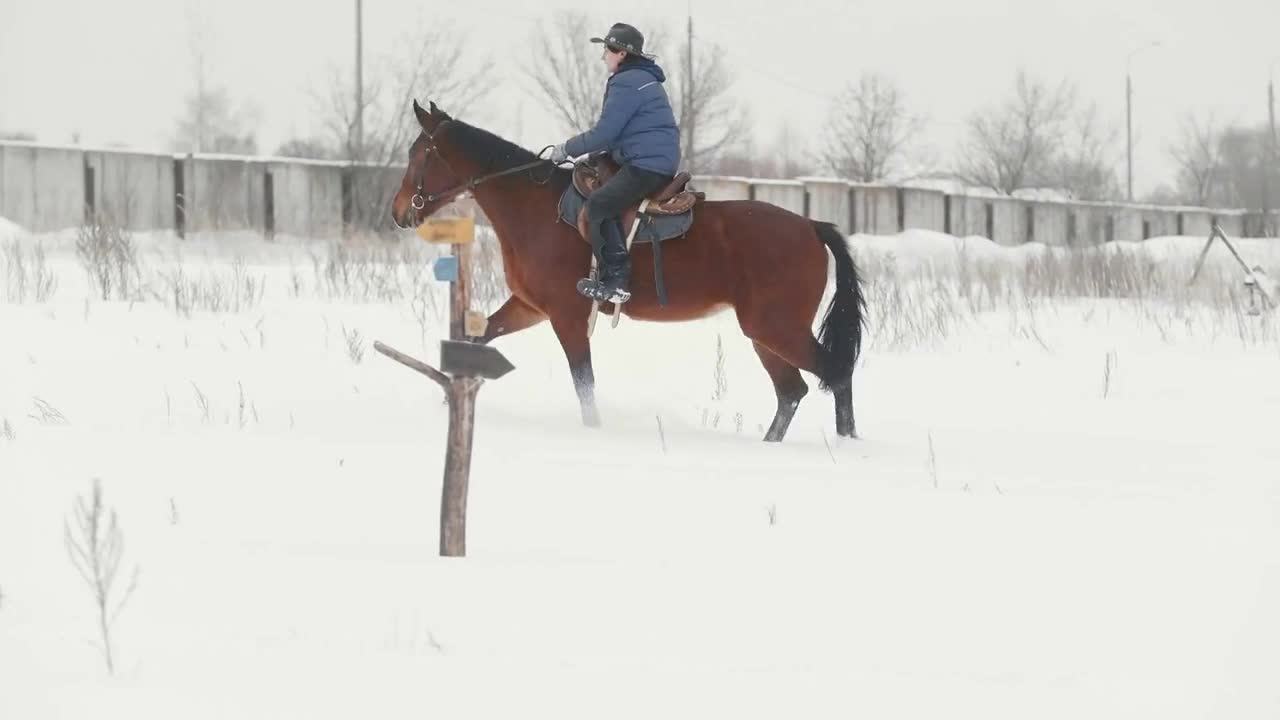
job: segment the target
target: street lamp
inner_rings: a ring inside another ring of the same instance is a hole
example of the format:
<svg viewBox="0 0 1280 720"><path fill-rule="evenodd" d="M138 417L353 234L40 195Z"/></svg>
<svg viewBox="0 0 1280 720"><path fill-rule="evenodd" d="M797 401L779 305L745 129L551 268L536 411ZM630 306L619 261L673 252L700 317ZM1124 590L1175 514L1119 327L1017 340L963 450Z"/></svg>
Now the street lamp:
<svg viewBox="0 0 1280 720"><path fill-rule="evenodd" d="M1132 97L1131 62L1133 57L1140 52L1160 45L1160 41L1154 41L1146 45L1130 51L1126 58L1126 115L1127 137L1127 196L1129 201L1133 202L1133 164L1132 141Z"/></svg>
<svg viewBox="0 0 1280 720"><path fill-rule="evenodd" d="M1270 177L1277 165L1276 145L1277 141L1275 122L1275 100L1274 75L1276 66L1280 61L1280 56L1275 56L1270 63L1268 73L1268 105L1269 127L1268 145L1269 149L1267 162L1264 167L1263 176L1263 204L1264 216L1263 229L1264 235L1270 235L1273 227L1270 212Z"/></svg>

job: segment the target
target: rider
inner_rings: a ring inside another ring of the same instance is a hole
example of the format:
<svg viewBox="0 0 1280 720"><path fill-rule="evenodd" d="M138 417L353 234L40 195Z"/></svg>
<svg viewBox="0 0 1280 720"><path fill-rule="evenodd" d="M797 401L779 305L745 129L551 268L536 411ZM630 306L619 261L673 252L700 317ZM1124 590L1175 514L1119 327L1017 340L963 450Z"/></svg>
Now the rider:
<svg viewBox="0 0 1280 720"><path fill-rule="evenodd" d="M630 260L619 218L625 210L663 187L674 178L680 163L679 133L670 102L663 84L666 78L662 68L653 61L654 56L643 52L643 35L632 25L616 22L604 38L591 38L591 42L604 44L603 59L610 73L607 83L601 115L594 127L553 148L551 159L555 162L607 150L620 167L619 171L585 201L590 243L601 266L600 281L585 279L577 284L580 293L596 300L619 303L629 300Z"/></svg>

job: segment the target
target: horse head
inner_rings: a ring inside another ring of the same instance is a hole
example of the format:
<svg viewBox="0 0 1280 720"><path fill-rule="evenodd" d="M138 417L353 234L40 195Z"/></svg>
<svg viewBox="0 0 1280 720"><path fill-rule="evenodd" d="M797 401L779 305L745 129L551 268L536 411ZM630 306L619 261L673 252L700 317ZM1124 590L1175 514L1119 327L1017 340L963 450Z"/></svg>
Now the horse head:
<svg viewBox="0 0 1280 720"><path fill-rule="evenodd" d="M433 102L429 102L429 110L421 107L415 99L413 103L413 110L421 131L410 147L407 166L399 190L392 200L391 209L392 217L398 227L409 228L419 225L440 208L450 203L456 195L445 192L460 185L465 179L459 177L440 151L438 142L454 120Z"/></svg>

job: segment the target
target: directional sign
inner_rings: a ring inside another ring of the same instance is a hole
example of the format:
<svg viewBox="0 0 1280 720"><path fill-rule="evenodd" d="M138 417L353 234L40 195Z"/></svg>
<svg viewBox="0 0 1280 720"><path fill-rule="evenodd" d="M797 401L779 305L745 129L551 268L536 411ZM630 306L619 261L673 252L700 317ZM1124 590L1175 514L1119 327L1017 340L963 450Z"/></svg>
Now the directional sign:
<svg viewBox="0 0 1280 720"><path fill-rule="evenodd" d="M445 340L441 342L441 370L445 373L455 376L483 377L489 379L496 379L515 369L513 365L494 347L469 342Z"/></svg>
<svg viewBox="0 0 1280 720"><path fill-rule="evenodd" d="M487 329L488 319L485 313L473 311L468 311L465 316L464 324L466 336L474 337L479 337L484 335Z"/></svg>
<svg viewBox="0 0 1280 720"><path fill-rule="evenodd" d="M433 269L434 277L438 280L448 282L452 282L458 280L458 258L455 256L442 256L433 263Z"/></svg>
<svg viewBox="0 0 1280 720"><path fill-rule="evenodd" d="M439 218L430 218L416 228L416 232L423 240L433 243L455 244L454 245L471 243L474 239L474 219L470 217L443 217Z"/></svg>

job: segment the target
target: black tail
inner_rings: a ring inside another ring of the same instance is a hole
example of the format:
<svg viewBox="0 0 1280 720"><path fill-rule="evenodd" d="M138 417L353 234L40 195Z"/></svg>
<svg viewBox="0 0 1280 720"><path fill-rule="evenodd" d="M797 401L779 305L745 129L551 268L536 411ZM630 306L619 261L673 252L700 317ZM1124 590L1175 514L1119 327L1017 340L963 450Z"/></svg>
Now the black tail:
<svg viewBox="0 0 1280 720"><path fill-rule="evenodd" d="M857 269L848 248L847 240L833 223L813 221L813 225L819 237L832 254L835 262L836 285L834 295L820 328L818 339L820 348L818 360L820 387L824 392L847 383L852 376L854 367L860 353L864 323L865 302Z"/></svg>

